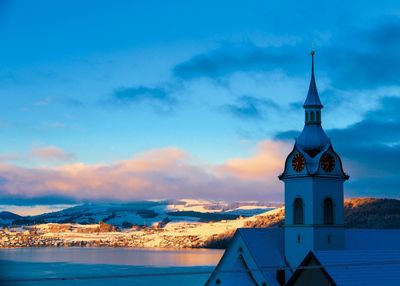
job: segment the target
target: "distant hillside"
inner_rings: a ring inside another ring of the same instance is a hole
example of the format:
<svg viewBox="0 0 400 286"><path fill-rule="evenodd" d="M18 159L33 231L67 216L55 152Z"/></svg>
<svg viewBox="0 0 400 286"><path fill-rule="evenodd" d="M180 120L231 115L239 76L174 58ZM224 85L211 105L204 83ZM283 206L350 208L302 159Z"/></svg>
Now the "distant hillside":
<svg viewBox="0 0 400 286"><path fill-rule="evenodd" d="M258 202L253 202L230 204L215 202L189 200L181 201L138 202L125 204L88 204L66 209L62 211L29 217L21 217L8 212L0 213L0 224L9 227L0 228L0 247L20 247L41 246L64 247L72 246L111 247L203 248L225 248L231 239L237 228L272 227L281 227L284 223L284 208L279 206L264 205ZM345 204L345 221L347 227L358 228L400 228L400 200L363 198L361 199L346 199Z"/></svg>
<svg viewBox="0 0 400 286"><path fill-rule="evenodd" d="M234 220L241 216L246 217L250 217L267 211L276 207L270 203L256 202L243 202L229 203L200 200L196 200L182 199L184 200L164 201L139 201L127 203L107 203L85 204L72 207L60 211L33 216L20 216L7 212L3 212L5 218L2 218L0 212L0 226L24 226L51 223L75 223L84 225L91 224L96 224L102 221L119 228L130 228L133 226L152 226L161 224L164 225L170 222L209 222L225 220Z"/></svg>
<svg viewBox="0 0 400 286"><path fill-rule="evenodd" d="M345 199L345 226L349 228L400 228L400 200L392 199L362 198ZM248 221L244 227L253 228L278 227L284 226L284 207L271 214L262 215L258 215L254 221ZM211 238L206 242L206 247L215 248L225 248L229 242L235 231L229 231L227 232Z"/></svg>
<svg viewBox="0 0 400 286"><path fill-rule="evenodd" d="M7 220L13 220L18 219L22 216L20 216L11 212L5 211L1 212L0 213L0 219Z"/></svg>
<svg viewBox="0 0 400 286"><path fill-rule="evenodd" d="M392 199L362 198L345 199L345 226L351 228L400 228L400 200ZM284 223L284 209L282 211L272 216L271 215L263 216L259 216L256 221L248 223L246 227L254 228L259 227L269 227L282 226Z"/></svg>
<svg viewBox="0 0 400 286"><path fill-rule="evenodd" d="M345 219L346 227L357 228L400 228L400 200L392 199L361 198L356 198L352 199L345 200Z"/></svg>
<svg viewBox="0 0 400 286"><path fill-rule="evenodd" d="M11 212L3 211L4 212L0 212L0 226L3 225L8 225L12 223L12 222L21 218L22 217Z"/></svg>

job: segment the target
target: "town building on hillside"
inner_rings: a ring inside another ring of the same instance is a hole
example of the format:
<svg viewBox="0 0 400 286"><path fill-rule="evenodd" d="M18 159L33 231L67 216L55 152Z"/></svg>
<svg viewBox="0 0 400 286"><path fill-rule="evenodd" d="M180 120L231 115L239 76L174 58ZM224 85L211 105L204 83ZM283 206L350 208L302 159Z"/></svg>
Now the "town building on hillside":
<svg viewBox="0 0 400 286"><path fill-rule="evenodd" d="M344 172L340 156L335 152L331 141L322 128L322 105L317 90L314 72L314 51L311 51L312 65L310 87L303 107L305 111L305 123L303 131L296 140L294 147L287 157L283 173L278 177L285 184L285 228L270 228L238 229L220 261L206 283L206 286L223 285L249 285L256 286L305 285L309 286L338 285L400 285L400 230L344 229L344 197L343 184L350 177Z"/></svg>

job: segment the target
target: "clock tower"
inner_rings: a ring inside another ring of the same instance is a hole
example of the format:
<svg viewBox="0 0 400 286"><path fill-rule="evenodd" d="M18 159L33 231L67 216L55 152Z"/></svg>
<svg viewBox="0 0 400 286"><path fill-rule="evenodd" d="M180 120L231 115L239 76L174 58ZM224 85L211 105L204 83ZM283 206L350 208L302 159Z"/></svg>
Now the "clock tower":
<svg viewBox="0 0 400 286"><path fill-rule="evenodd" d="M349 177L343 170L340 157L334 150L331 142L321 126L322 118L321 111L323 107L318 94L314 73L314 50L311 54L312 62L311 79L307 97L303 106L305 113L305 122L304 129L296 140L293 150L287 157L283 173L278 178L284 182L285 188L285 256L291 267L297 267L309 251L318 250L338 250L345 249L344 206L343 184Z"/></svg>

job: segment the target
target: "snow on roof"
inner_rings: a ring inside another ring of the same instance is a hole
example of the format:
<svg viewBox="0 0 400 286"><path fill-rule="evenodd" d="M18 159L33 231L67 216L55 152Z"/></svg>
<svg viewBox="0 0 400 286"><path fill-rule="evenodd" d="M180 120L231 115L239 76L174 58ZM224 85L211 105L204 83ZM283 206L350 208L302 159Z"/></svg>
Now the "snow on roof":
<svg viewBox="0 0 400 286"><path fill-rule="evenodd" d="M222 271L217 271L218 273L218 278L220 282L221 285L237 285L250 286L254 286L256 285L247 271L247 270L239 259L233 259L235 260L231 260L231 264L229 265L229 269L222 269ZM217 269L213 270L216 271ZM216 284L211 284L214 285Z"/></svg>
<svg viewBox="0 0 400 286"><path fill-rule="evenodd" d="M342 251L314 251L314 254L337 285L345 286L350 285L399 285L400 263L400 250L344 250Z"/></svg>
<svg viewBox="0 0 400 286"><path fill-rule="evenodd" d="M351 269L362 275L368 275L373 272L368 268L375 267L375 272L379 269L386 268L382 273L400 273L400 229L346 229L346 250L340 251L316 251L315 253L323 266L336 262L347 263L353 261L364 261L368 263L374 264L378 263L378 265L362 265ZM276 270L281 267L285 267L284 252L284 232L283 228L240 228L238 231L254 260L268 282L272 285L278 285L276 279ZM340 268L331 267L332 277L338 285L355 285L353 280L347 284L346 279L352 279L353 275ZM384 260L391 260L390 252L399 263L396 265L388 265L384 264ZM382 284L385 285L393 285L391 284Z"/></svg>
<svg viewBox="0 0 400 286"><path fill-rule="evenodd" d="M398 285L398 278L400 271L400 229L346 229L346 250L313 251L314 254L337 285ZM276 277L276 271L281 268L287 267L284 257L284 228L238 228L237 233L241 238L244 244L257 266L255 271L261 271L269 285L279 286ZM224 285L255 285L248 273L241 271L224 273L223 270L218 277L222 280ZM243 265L241 265L239 260L234 260L230 269L243 269ZM287 272L289 278L291 274Z"/></svg>
<svg viewBox="0 0 400 286"><path fill-rule="evenodd" d="M239 228L238 231L258 266L263 267L280 266L284 266L284 259L283 255L284 251L284 232L282 228Z"/></svg>
<svg viewBox="0 0 400 286"><path fill-rule="evenodd" d="M268 282L268 285L279 285L276 279L276 270L281 267L285 267L284 252L284 230L281 228L240 228L238 231L254 260Z"/></svg>
<svg viewBox="0 0 400 286"><path fill-rule="evenodd" d="M303 130L299 136L296 141L296 146L302 150L306 152L310 150L319 150L318 153L323 149L329 147L330 143L330 139L326 134L321 125L315 124L306 124L303 129Z"/></svg>
<svg viewBox="0 0 400 286"><path fill-rule="evenodd" d="M400 250L400 229L346 229L346 249L351 250Z"/></svg>

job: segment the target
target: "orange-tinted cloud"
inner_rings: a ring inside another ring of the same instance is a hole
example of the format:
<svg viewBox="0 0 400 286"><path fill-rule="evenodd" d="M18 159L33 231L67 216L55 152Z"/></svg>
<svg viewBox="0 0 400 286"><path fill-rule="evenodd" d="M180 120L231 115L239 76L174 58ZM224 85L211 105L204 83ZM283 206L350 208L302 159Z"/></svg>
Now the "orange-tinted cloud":
<svg viewBox="0 0 400 286"><path fill-rule="evenodd" d="M228 161L220 168L225 172L227 172L244 179L262 179L266 177L272 176L276 177L279 172L282 171L284 161L287 155L290 151L291 146L285 143L274 141L263 141L259 143L257 153L249 158L236 158Z"/></svg>
<svg viewBox="0 0 400 286"><path fill-rule="evenodd" d="M58 147L54 146L34 146L29 152L13 153L6 153L0 154L0 162L25 163L32 164L55 163L61 163L70 162L76 160L75 154L66 151Z"/></svg>
<svg viewBox="0 0 400 286"><path fill-rule="evenodd" d="M233 200L282 200L282 187L276 176L283 170L284 156L289 151L285 143L267 141L259 143L254 155L249 158L235 159L230 160L220 165L198 165L191 162L189 154L177 148L167 148L149 151L138 155L130 159L108 164L91 164L77 163L65 165L60 167L44 167L28 168L4 164L0 164L0 176L2 180L2 189L7 195L17 197L37 197L55 195L70 197L79 200L122 200L188 198L199 198ZM46 151L40 155L47 155Z"/></svg>
<svg viewBox="0 0 400 286"><path fill-rule="evenodd" d="M30 155L34 158L45 161L71 161L75 159L76 158L74 154L66 152L62 149L54 146L48 146L46 147L35 147L31 149Z"/></svg>

